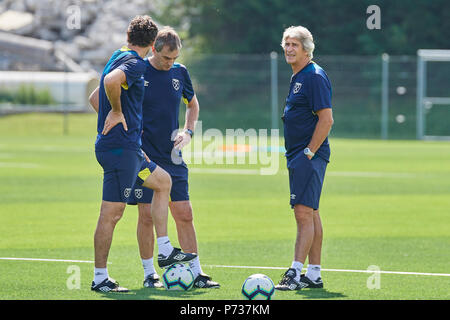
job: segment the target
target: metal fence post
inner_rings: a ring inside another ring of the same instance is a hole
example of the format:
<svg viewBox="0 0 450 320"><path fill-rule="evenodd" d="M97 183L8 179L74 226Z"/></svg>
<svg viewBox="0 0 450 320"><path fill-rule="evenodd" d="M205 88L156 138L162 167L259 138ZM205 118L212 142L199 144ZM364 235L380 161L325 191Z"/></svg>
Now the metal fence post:
<svg viewBox="0 0 450 320"><path fill-rule="evenodd" d="M387 53L383 53L382 56L382 95L381 118L381 138L385 140L388 139L389 112L389 56Z"/></svg>
<svg viewBox="0 0 450 320"><path fill-rule="evenodd" d="M426 74L425 68L426 66L422 57L418 53L417 66L417 91L416 114L417 112L416 119L416 138L419 140L423 139L424 133L425 132L424 127L424 117L423 113L424 113L423 107L425 87L425 81L424 81Z"/></svg>
<svg viewBox="0 0 450 320"><path fill-rule="evenodd" d="M271 129L279 129L278 99L278 66L277 62L278 58L278 54L275 52L270 52L271 70Z"/></svg>
<svg viewBox="0 0 450 320"><path fill-rule="evenodd" d="M67 67L65 64L64 71L64 85L63 83L64 93L63 112L63 135L68 135L69 128L68 121L68 103L69 105L68 98L69 86L67 77L68 73Z"/></svg>

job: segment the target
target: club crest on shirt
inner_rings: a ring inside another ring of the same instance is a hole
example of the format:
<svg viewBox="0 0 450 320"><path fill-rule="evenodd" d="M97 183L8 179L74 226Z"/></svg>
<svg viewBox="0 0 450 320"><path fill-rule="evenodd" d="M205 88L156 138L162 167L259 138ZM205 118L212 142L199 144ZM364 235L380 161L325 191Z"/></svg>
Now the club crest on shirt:
<svg viewBox="0 0 450 320"><path fill-rule="evenodd" d="M297 94L300 90L302 86L302 83L297 82L294 84L293 93L296 94Z"/></svg>
<svg viewBox="0 0 450 320"><path fill-rule="evenodd" d="M141 189L136 189L134 190L135 196L137 199L141 199L143 195L143 190Z"/></svg>
<svg viewBox="0 0 450 320"><path fill-rule="evenodd" d="M180 87L180 81L177 79L172 79L172 84L174 89L178 91Z"/></svg>

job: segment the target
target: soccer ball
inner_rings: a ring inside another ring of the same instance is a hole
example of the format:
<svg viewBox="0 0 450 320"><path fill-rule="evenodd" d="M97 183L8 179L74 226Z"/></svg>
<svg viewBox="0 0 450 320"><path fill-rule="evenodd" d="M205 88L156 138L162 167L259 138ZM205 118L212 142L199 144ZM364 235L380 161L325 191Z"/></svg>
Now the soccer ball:
<svg viewBox="0 0 450 320"><path fill-rule="evenodd" d="M273 300L275 292L275 287L273 281L267 276L263 274L253 274L246 279L243 284L241 291L246 300Z"/></svg>
<svg viewBox="0 0 450 320"><path fill-rule="evenodd" d="M185 291L190 289L193 285L194 281L194 277L192 272L188 265L182 264L175 264L166 269L167 270L163 273L162 280L164 287L168 290L183 290Z"/></svg>

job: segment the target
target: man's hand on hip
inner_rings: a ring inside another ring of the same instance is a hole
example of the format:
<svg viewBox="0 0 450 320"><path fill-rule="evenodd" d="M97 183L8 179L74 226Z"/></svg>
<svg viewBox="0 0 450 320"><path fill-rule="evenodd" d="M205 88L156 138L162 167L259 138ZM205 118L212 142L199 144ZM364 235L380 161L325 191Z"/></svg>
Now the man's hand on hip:
<svg viewBox="0 0 450 320"><path fill-rule="evenodd" d="M102 133L103 135L107 135L108 132L115 126L121 122L123 126L125 131L128 131L127 125L125 119L125 118L122 112L115 112L111 110L108 114L105 120L104 127Z"/></svg>

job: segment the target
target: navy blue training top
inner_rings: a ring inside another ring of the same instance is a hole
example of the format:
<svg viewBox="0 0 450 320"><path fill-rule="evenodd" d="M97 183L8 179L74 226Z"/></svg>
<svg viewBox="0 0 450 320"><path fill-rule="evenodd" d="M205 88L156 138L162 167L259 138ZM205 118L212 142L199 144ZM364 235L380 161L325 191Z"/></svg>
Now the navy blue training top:
<svg viewBox="0 0 450 320"><path fill-rule="evenodd" d="M290 161L296 157L310 142L315 128L318 121L317 111L324 108L332 108L331 101L332 92L331 88L331 84L326 73L320 66L312 62L291 77L289 93L286 99L286 104L283 115L285 144L287 161L289 166ZM330 151L328 136L316 152L315 154L329 162Z"/></svg>
<svg viewBox="0 0 450 320"><path fill-rule="evenodd" d="M105 67L100 81L99 92L99 107L97 127L98 136L95 145L95 151L108 151L114 149L122 148L132 150L140 150L141 146L142 124L142 106L144 95L144 80L143 76L146 66L144 60L134 51L125 46L120 49L115 51ZM104 77L115 69L120 69L126 74L126 84L122 85L120 100L122 109L128 129L126 132L121 123L115 126L105 135L102 134L105 120L108 114L111 109L111 105L107 97L104 86Z"/></svg>
<svg viewBox="0 0 450 320"><path fill-rule="evenodd" d="M191 80L188 71L184 65L175 62L170 70L158 70L152 66L148 60L145 61L146 69L144 74L145 84L145 95L143 105L143 123L142 148L151 159L170 163L174 161L172 152L176 152L175 158L181 159L181 151L174 151L174 139L179 128L179 112L181 98L186 104L192 100L194 92Z"/></svg>

